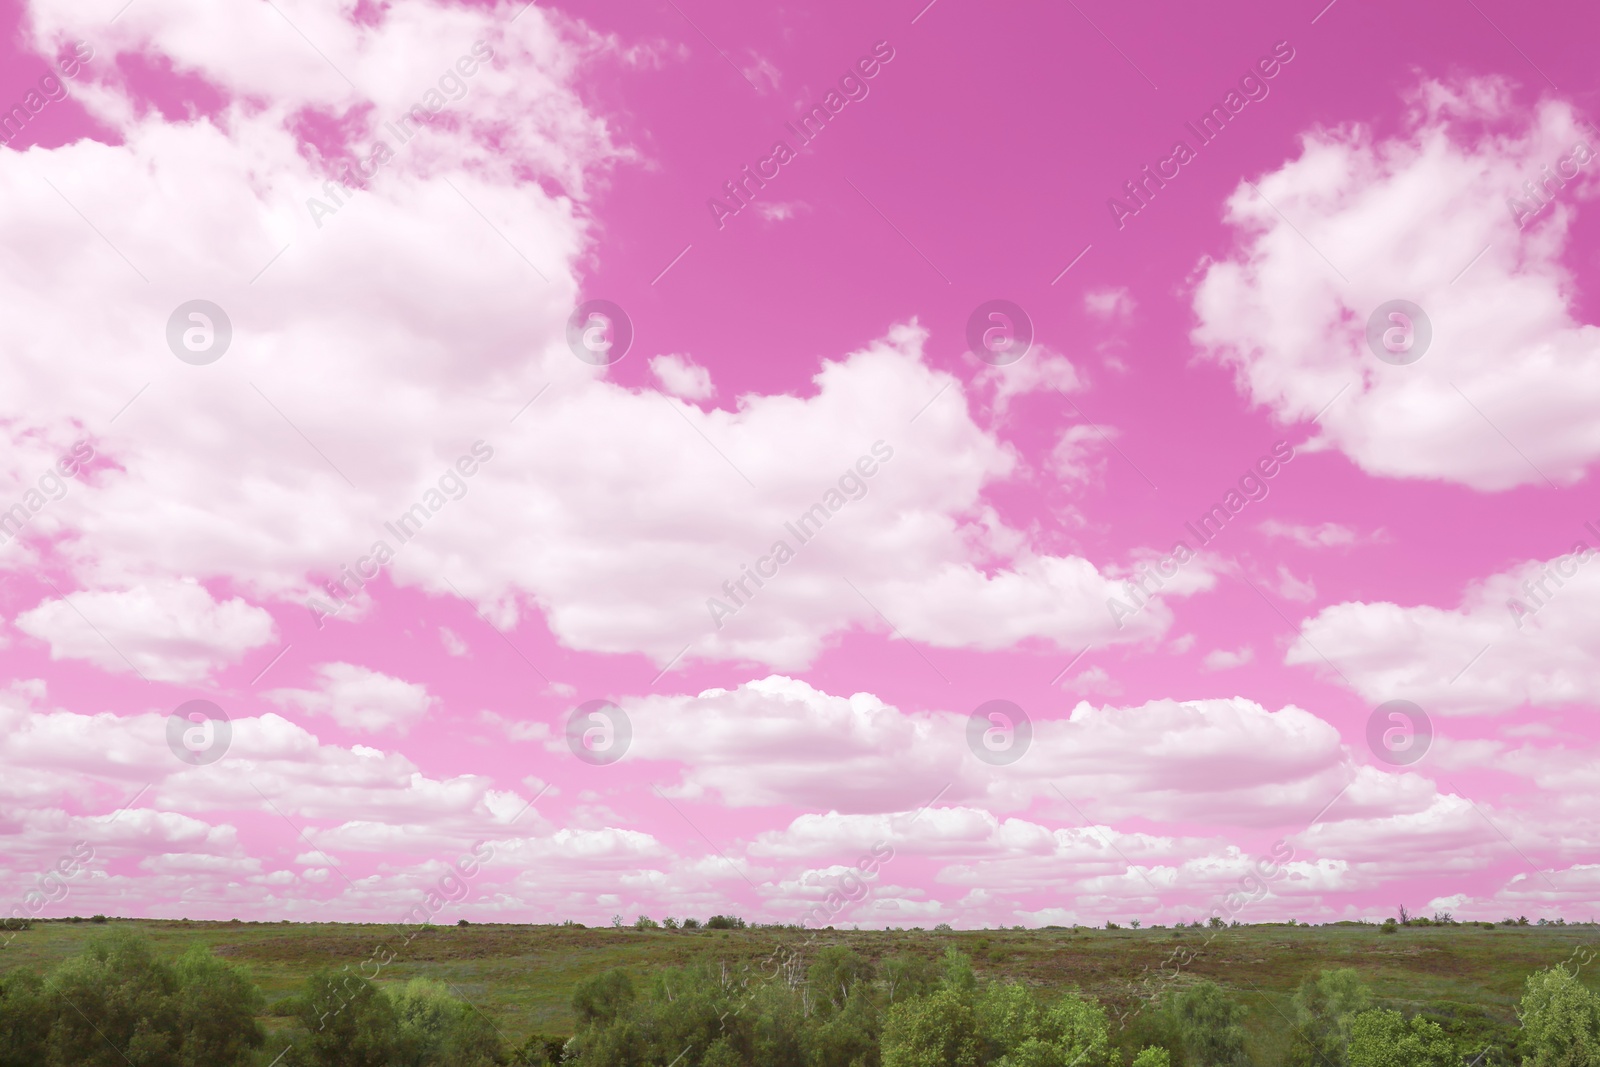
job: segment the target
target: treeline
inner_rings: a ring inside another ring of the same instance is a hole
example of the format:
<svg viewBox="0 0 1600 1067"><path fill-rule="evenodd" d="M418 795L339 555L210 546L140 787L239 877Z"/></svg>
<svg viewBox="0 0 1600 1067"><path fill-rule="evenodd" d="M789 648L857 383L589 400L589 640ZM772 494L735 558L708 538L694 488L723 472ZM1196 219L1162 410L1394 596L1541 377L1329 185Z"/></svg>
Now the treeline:
<svg viewBox="0 0 1600 1067"><path fill-rule="evenodd" d="M874 964L846 947L820 949L805 968L794 957L776 958L754 982L711 960L660 972L642 984L619 969L580 982L572 1000L578 1030L557 1056L528 1061L578 1067L1040 1067L1250 1067L1242 1003L1213 982L1186 979L1139 1013L1127 1033L1116 1033L1103 1006L1079 993L1049 995L1017 982L980 980L967 956L951 947L937 963L906 954ZM1284 1067L1502 1067L1600 1067L1600 997L1584 989L1573 972L1558 965L1529 977L1520 1010L1521 1029L1485 1037L1483 1018L1439 1021L1382 1004L1352 969L1327 970L1304 981L1285 1010L1272 1008L1287 1044Z"/></svg>
<svg viewBox="0 0 1600 1067"><path fill-rule="evenodd" d="M754 971L710 957L641 977L616 969L585 979L573 991L574 1035L532 1035L514 1046L490 1019L443 984L426 978L377 984L348 970L310 975L302 992L275 1003L269 1013L289 1022L270 1042L260 1022L264 998L240 969L197 947L172 962L158 959L138 936L119 931L43 976L19 970L0 979L0 1067L438 1067L1127 1067L1250 1067L1242 1004L1217 984L1186 979L1140 1012L1131 1031L1117 1034L1104 1006L1078 993L1047 994L1021 983L979 979L968 956L950 947L938 961L908 953L873 961L844 946L825 946L806 957L782 950ZM1329 970L1307 978L1285 1007L1272 1006L1287 1046L1283 1067L1600 1067L1600 998L1560 964L1529 976L1519 1006L1520 1029L1494 1034L1383 1004L1352 970Z"/></svg>

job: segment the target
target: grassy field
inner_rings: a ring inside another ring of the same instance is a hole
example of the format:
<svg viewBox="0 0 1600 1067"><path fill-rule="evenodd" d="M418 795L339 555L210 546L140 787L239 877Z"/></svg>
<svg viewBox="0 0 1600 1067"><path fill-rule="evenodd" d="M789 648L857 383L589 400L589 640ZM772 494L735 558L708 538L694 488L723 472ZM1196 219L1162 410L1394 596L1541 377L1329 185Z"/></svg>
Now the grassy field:
<svg viewBox="0 0 1600 1067"><path fill-rule="evenodd" d="M1287 1036L1288 999L1302 979L1327 967L1354 967L1379 996L1398 1006L1456 1015L1463 1027L1489 1032L1516 1025L1515 1005L1529 973L1569 958L1577 948L1600 947L1600 925L1485 927L1477 925L1405 927L1390 935L1366 925L1295 926L1257 925L1218 931L1200 929L972 931L938 932L750 930L648 931L498 924L430 928L401 950L396 928L378 925L111 920L108 924L45 922L17 935L0 954L0 974L18 966L45 970L111 929L133 929L150 939L159 954L175 955L197 943L244 967L272 1003L298 991L312 969L356 967L385 941L398 956L380 977L381 982L427 975L449 983L517 1042L530 1032L571 1033L570 992L580 978L618 966L640 975L707 954L760 975L763 961L781 946L844 944L875 960L904 950L935 957L951 944L970 954L980 975L1021 980L1048 989L1079 989L1101 1001L1114 1018L1133 1006L1123 1044L1133 1046L1141 1029L1138 991L1170 985L1157 975L1178 969L1173 950L1204 950L1183 964L1177 982L1209 978L1227 987L1247 1005L1252 1059L1258 1063L1280 1063ZM288 1021L269 1015L262 1020L270 1032L283 1030Z"/></svg>

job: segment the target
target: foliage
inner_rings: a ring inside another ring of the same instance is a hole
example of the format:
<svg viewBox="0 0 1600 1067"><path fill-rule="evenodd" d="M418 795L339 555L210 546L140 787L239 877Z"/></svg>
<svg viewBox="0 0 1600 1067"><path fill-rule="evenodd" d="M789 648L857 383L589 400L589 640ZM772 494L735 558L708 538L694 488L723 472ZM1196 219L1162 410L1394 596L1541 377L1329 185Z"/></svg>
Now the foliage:
<svg viewBox="0 0 1600 1067"><path fill-rule="evenodd" d="M1213 982L1203 981L1180 994L1172 1006L1188 1067L1246 1067L1247 1061L1244 1052L1243 1007Z"/></svg>
<svg viewBox="0 0 1600 1067"><path fill-rule="evenodd" d="M1600 1067L1600 997L1580 984L1575 974L1560 964L1531 975L1527 980L1518 1013L1530 1054L1524 1060L1524 1067Z"/></svg>
<svg viewBox="0 0 1600 1067"><path fill-rule="evenodd" d="M263 1002L258 990L235 968L197 947L173 963L156 959L143 939L121 931L92 943L83 953L58 965L44 980L27 971L14 972L0 983L0 1067L119 1067L130 1062L151 1067L227 1067L249 1063L266 1038L255 1018Z"/></svg>
<svg viewBox="0 0 1600 1067"><path fill-rule="evenodd" d="M1438 1025L1418 1016L1408 1021L1397 1011L1386 1009L1370 1009L1356 1015L1351 1021L1348 1060L1351 1067L1459 1067L1460 1060L1453 1044Z"/></svg>
<svg viewBox="0 0 1600 1067"><path fill-rule="evenodd" d="M1351 1020L1359 1013L1371 1007L1371 994L1354 969L1323 970L1318 977L1305 979L1292 1000L1292 1031L1286 1067L1347 1067Z"/></svg>

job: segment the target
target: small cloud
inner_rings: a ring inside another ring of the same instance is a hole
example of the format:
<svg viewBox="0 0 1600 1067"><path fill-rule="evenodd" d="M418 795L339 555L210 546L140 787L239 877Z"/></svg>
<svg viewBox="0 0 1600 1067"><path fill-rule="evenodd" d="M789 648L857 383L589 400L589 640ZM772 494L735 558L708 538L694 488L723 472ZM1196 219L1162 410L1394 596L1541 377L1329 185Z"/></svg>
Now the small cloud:
<svg viewBox="0 0 1600 1067"><path fill-rule="evenodd" d="M651 358L648 365L665 390L673 395L690 400L703 400L712 396L715 391L709 370L692 362L689 357L677 354L665 354Z"/></svg>
<svg viewBox="0 0 1600 1067"><path fill-rule="evenodd" d="M1214 671L1234 668L1250 663L1254 657L1253 649L1247 645L1236 651L1231 651L1218 649L1210 652L1205 656L1202 662L1205 669Z"/></svg>
<svg viewBox="0 0 1600 1067"><path fill-rule="evenodd" d="M1094 462L1098 450L1106 441L1093 427L1085 424L1067 426L1062 432L1050 455L1050 470L1065 482L1087 482L1095 472L1097 466ZM1107 437L1116 436L1116 429L1112 427L1106 430Z"/></svg>
<svg viewBox="0 0 1600 1067"><path fill-rule="evenodd" d="M795 217L802 211L808 210L808 206L801 202L763 202L756 205L758 212L765 221L772 222L786 221Z"/></svg>
<svg viewBox="0 0 1600 1067"><path fill-rule="evenodd" d="M1093 290L1085 293L1084 300L1085 308L1088 313L1102 319L1127 318L1137 305L1130 291L1124 287Z"/></svg>
<svg viewBox="0 0 1600 1067"><path fill-rule="evenodd" d="M1192 633L1186 633L1171 641L1168 646L1171 652L1182 655L1192 649L1196 642L1196 636Z"/></svg>
<svg viewBox="0 0 1600 1067"><path fill-rule="evenodd" d="M1065 685L1080 693L1087 694L1093 693L1112 694L1120 692L1120 687L1111 678L1103 667L1096 666L1088 669L1068 681Z"/></svg>
<svg viewBox="0 0 1600 1067"><path fill-rule="evenodd" d="M740 72L758 88L758 92L762 91L760 87L760 82L765 82L768 88L775 89L779 87L781 82L781 71L769 60L765 57L757 54L753 64L740 68Z"/></svg>
<svg viewBox="0 0 1600 1067"><path fill-rule="evenodd" d="M1365 536L1346 526L1331 521L1315 525L1285 523L1275 519L1268 519L1260 524L1260 530L1268 536L1286 539L1307 548L1353 547L1360 544L1382 542L1388 539L1387 534L1381 529Z"/></svg>
<svg viewBox="0 0 1600 1067"><path fill-rule="evenodd" d="M439 636L448 654L453 657L461 657L467 655L468 649L466 643L449 628L440 626L439 631Z"/></svg>
<svg viewBox="0 0 1600 1067"><path fill-rule="evenodd" d="M1293 575L1286 566L1280 564L1278 568L1278 577L1277 592L1286 599L1308 603L1316 597L1316 588L1311 578L1302 580Z"/></svg>
<svg viewBox="0 0 1600 1067"><path fill-rule="evenodd" d="M479 712L479 717L481 721L503 732L509 740L516 742L549 742L554 734L549 724L541 721L513 720L486 709Z"/></svg>
<svg viewBox="0 0 1600 1067"><path fill-rule="evenodd" d="M267 692L266 697L282 707L293 707L311 715L327 715L346 728L373 731L392 728L404 732L438 703L421 684L410 683L361 666L340 662L319 665L318 689L280 689Z"/></svg>
<svg viewBox="0 0 1600 1067"><path fill-rule="evenodd" d="M1037 392L1057 390L1065 394L1081 389L1085 382L1072 363L1064 356L1036 346L1036 352L1031 352L1019 362L1003 366L986 366L972 379L976 387L994 386L993 409L997 417L1003 417L1015 397Z"/></svg>

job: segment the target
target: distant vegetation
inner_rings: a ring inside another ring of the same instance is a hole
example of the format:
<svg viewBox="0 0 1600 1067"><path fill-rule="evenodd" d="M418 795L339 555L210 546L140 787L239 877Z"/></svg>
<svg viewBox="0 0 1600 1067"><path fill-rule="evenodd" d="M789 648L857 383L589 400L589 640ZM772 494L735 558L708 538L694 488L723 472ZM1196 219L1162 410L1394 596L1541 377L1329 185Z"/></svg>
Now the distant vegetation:
<svg viewBox="0 0 1600 1067"><path fill-rule="evenodd" d="M405 973L391 955L326 943L332 926L115 922L68 936L78 950L43 969L10 964L61 922L33 923L0 959L0 1067L536 1067L1092 1067L1600 1067L1600 999L1579 977L1595 935L1499 933L1499 924L1458 924L1444 915L1421 921L1403 914L1386 927L1448 927L1388 937L1372 926L1142 929L1098 931L777 932L720 914L709 920L616 920L610 930L471 924L428 929ZM493 961L527 939L566 946L546 957L550 969L628 952L632 964L563 970L562 1027L512 1028L506 1018L516 999ZM1510 948L1548 937L1567 962L1522 969L1509 984L1508 1020L1470 1004L1460 971L1443 957L1460 946L1476 968L1489 945ZM1437 973L1452 995L1431 1001L1391 995L1414 980L1373 977L1351 966L1296 966L1301 977L1284 987L1282 960L1338 947L1364 964L1440 955L1420 973ZM1042 947L1047 962L1065 954L1091 974L1136 952L1155 962L1108 985L1102 978L1073 985L1044 981L1019 953ZM300 976L272 999L258 987L248 960L281 960ZM320 952L371 964L305 965ZM223 958L187 934L198 928L230 958ZM368 944L386 928L352 927ZM1258 982L1275 983L1282 992L1263 998ZM1423 937L1397 954L1392 945Z"/></svg>

